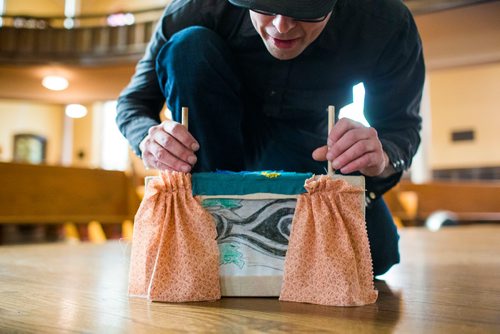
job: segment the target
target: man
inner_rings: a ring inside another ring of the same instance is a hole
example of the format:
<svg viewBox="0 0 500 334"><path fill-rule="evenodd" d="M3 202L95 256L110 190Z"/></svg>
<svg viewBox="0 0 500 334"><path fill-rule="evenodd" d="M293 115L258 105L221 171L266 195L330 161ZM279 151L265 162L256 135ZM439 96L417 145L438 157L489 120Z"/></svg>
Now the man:
<svg viewBox="0 0 500 334"><path fill-rule="evenodd" d="M420 115L419 108L424 77L424 67L421 44L413 19L405 6L397 0L174 0L166 10L131 82L119 97L117 123L135 151L148 167L186 172L224 170L283 170L324 174L327 158L336 170L346 174L360 173L366 176L367 194L366 218L375 275L382 274L399 261L398 236L390 214L381 196L398 182L404 169L408 168L419 144ZM333 105L338 109L352 101L352 86L363 81L366 90L364 111L371 128L345 118L338 121L328 136L326 106ZM159 113L165 101L174 118L160 124ZM179 124L183 106L189 107L189 131Z"/></svg>

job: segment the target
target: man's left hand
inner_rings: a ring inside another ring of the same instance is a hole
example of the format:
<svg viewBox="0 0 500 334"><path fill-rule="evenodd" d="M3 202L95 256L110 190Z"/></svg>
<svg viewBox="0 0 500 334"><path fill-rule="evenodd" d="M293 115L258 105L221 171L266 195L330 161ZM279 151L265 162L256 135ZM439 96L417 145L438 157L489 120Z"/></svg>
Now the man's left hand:
<svg viewBox="0 0 500 334"><path fill-rule="evenodd" d="M313 153L313 158L318 161L330 160L334 169L339 170L344 174L348 174L357 171L366 176L388 176L395 171L389 163L389 158L383 149L376 130L371 127L366 127L362 124L347 118L341 118L335 125L329 134L328 138L327 145L317 148Z"/></svg>

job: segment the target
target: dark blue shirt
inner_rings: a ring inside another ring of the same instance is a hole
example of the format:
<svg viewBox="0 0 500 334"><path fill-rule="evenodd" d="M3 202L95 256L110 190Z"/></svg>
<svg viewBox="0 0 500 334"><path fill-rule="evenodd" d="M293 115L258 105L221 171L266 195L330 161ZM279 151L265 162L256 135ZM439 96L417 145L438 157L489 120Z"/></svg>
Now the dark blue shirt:
<svg viewBox="0 0 500 334"><path fill-rule="evenodd" d="M397 173L387 179L367 178L367 189L379 196L399 181L403 170L409 167L420 142L419 132L421 124L419 109L425 73L421 42L413 19L408 9L399 0L339 0L330 19L321 35L297 58L285 61L279 60L270 55L251 22L248 10L236 7L223 0L174 0L165 11L143 58L138 64L136 72L128 86L119 97L117 123L134 150L140 156L139 143L147 134L149 128L160 123L159 115L165 100L157 81L155 70L155 59L159 50L173 34L187 27L197 25L212 29L225 39L232 50L239 66L245 87L260 107L263 114L297 128L303 138L307 138L311 149L324 145L327 131L325 107L333 104L337 110L352 102L352 86L363 81L365 89L364 114L370 125L376 129L384 149Z"/></svg>

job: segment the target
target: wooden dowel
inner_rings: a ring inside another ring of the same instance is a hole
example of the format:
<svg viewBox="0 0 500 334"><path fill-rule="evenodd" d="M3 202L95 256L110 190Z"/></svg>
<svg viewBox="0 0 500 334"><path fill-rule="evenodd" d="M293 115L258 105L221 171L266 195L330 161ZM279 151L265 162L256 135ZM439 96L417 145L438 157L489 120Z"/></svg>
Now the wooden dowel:
<svg viewBox="0 0 500 334"><path fill-rule="evenodd" d="M188 130L188 111L189 111L188 107L182 107L182 118L181 122Z"/></svg>
<svg viewBox="0 0 500 334"><path fill-rule="evenodd" d="M329 105L331 106L328 106L328 137L335 123L335 108L333 105ZM329 159L328 161L328 172L327 170L328 175L333 175L334 172L331 161Z"/></svg>

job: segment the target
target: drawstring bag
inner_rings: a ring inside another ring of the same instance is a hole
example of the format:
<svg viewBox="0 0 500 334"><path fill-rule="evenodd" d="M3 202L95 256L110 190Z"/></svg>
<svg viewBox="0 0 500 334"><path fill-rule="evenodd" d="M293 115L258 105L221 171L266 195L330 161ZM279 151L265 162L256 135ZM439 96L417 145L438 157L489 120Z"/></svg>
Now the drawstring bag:
<svg viewBox="0 0 500 334"><path fill-rule="evenodd" d="M159 177L153 178L148 182L145 195L137 213L135 219L130 268L129 283L129 295L143 297L151 301L176 302L203 301L220 299L219 272L219 253L216 240L217 234L213 218L194 198L191 191L191 175L177 172L162 172Z"/></svg>
<svg viewBox="0 0 500 334"><path fill-rule="evenodd" d="M285 260L283 282L279 300L339 306L357 306L375 303L378 294L374 288L371 256L364 217L364 188L349 185L345 180L333 178L329 176L317 176L307 180L305 186L307 193L301 194L298 198Z"/></svg>

